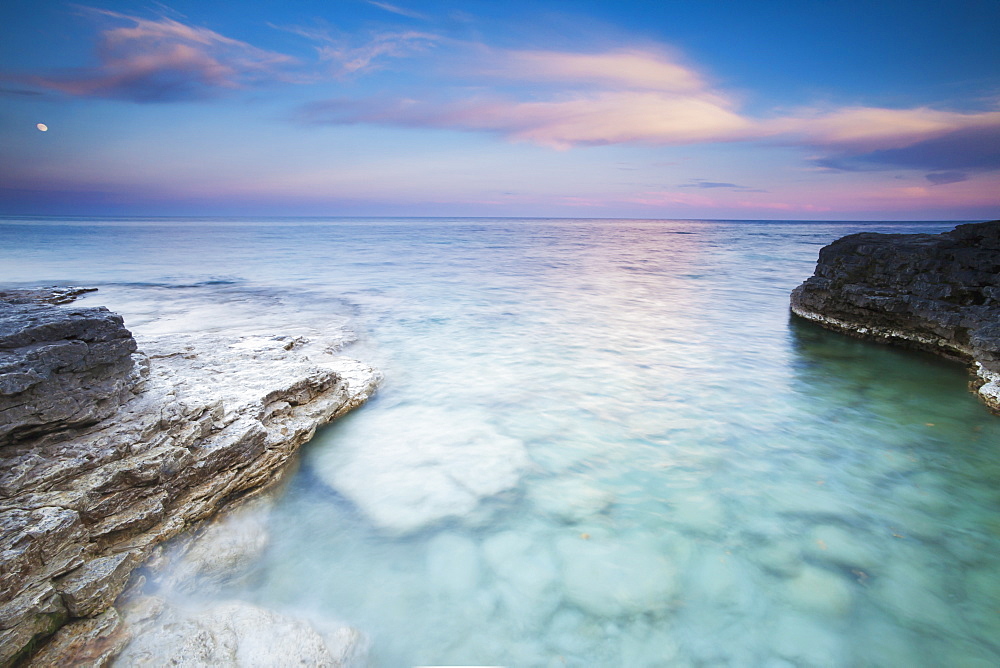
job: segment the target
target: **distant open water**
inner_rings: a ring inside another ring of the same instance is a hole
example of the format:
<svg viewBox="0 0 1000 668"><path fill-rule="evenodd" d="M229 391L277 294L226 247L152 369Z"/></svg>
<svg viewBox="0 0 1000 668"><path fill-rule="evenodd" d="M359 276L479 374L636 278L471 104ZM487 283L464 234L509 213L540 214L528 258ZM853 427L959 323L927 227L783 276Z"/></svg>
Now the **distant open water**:
<svg viewBox="0 0 1000 668"><path fill-rule="evenodd" d="M236 303L320 323L330 315L345 318L361 339L344 353L380 366L388 380L370 404L321 432L304 450L303 465L271 516L272 544L250 585L228 593L279 610L341 619L371 634L375 665L648 666L994 666L1000 663L1000 425L966 390L966 369L934 357L858 341L789 317L788 292L811 274L821 246L854 231L940 232L953 224L481 219L6 219L0 219L0 284L65 283L100 287L84 304L105 304L136 324L170 304L211 320L213 304Z"/></svg>

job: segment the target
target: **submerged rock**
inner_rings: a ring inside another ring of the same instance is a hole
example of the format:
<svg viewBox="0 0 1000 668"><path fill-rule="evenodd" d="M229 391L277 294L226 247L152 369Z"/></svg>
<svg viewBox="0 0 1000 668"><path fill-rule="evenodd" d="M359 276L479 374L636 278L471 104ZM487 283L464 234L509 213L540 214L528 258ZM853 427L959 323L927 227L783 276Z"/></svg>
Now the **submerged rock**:
<svg viewBox="0 0 1000 668"><path fill-rule="evenodd" d="M412 533L449 518L458 518L472 513L484 499L516 487L528 461L523 442L498 433L483 415L475 412L451 412L435 407L406 406L385 410L378 419L366 425L362 436L351 434L339 440L337 447L311 452L319 478L350 500L378 527L392 534Z"/></svg>
<svg viewBox="0 0 1000 668"><path fill-rule="evenodd" d="M546 480L536 483L531 487L528 495L535 507L544 513L568 523L580 522L603 512L615 501L613 494L594 485L589 481L578 476Z"/></svg>
<svg viewBox="0 0 1000 668"><path fill-rule="evenodd" d="M792 313L834 330L884 342L899 343L972 363L979 395L994 412L1000 412L1000 221L958 225L954 230L940 234L852 234L821 249L815 274L791 293Z"/></svg>
<svg viewBox="0 0 1000 668"><path fill-rule="evenodd" d="M162 666L168 660L173 665L210 668L220 667L247 668L262 666L313 666L327 668L351 668L365 665L369 641L357 629L339 625L324 633L307 620L274 612L241 601L231 601L197 609L167 607L153 623L148 623L117 659L116 664L130 666Z"/></svg>
<svg viewBox="0 0 1000 668"><path fill-rule="evenodd" d="M654 547L638 541L621 540L611 543L564 537L557 541L557 550L562 560L562 576L567 598L582 609L599 617L612 617L659 612L673 607L678 590L677 574L672 564Z"/></svg>
<svg viewBox="0 0 1000 668"><path fill-rule="evenodd" d="M23 658L64 624L77 619L99 618L124 589L133 571L159 549L158 545L233 503L274 483L300 445L311 438L316 428L366 401L381 377L367 365L332 354L341 341L318 332L315 339L219 333L137 335L143 353L133 353L137 345L119 317L105 310L7 302L0 309L18 315L4 321L0 343L0 364L6 364L5 399L21 397L4 405L0 454L0 666ZM32 370L41 380L19 389L10 377ZM88 627L83 622L70 624L60 636L60 646L73 647L71 629ZM52 409L26 409L44 405L26 395L36 390L54 405ZM71 409L59 402L71 395Z"/></svg>

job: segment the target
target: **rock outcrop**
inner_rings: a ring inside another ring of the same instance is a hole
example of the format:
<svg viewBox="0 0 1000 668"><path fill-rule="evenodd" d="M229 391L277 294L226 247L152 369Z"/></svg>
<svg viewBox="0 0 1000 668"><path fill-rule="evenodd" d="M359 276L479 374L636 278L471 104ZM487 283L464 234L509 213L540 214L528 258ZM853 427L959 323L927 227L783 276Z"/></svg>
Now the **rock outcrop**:
<svg viewBox="0 0 1000 668"><path fill-rule="evenodd" d="M883 342L892 342L933 352L970 363L976 375L973 385L983 400L995 412L1000 413L1000 221L958 225L954 230L940 234L891 234L863 233L846 236L821 249L815 274L791 293L791 312L828 328Z"/></svg>
<svg viewBox="0 0 1000 668"><path fill-rule="evenodd" d="M0 447L38 434L96 423L114 413L131 395L131 390L138 379L131 356L136 350L135 340L125 327L122 318L104 308L62 308L49 304L0 302Z"/></svg>
<svg viewBox="0 0 1000 668"><path fill-rule="evenodd" d="M123 361L137 346L118 317L103 309L16 304L0 302L0 310L16 314L3 331L6 375L34 373L41 379L14 393L15 384L4 385L3 444L0 448L0 666L23 660L63 625L71 623L43 650L65 665L79 660L101 666L128 641L129 633L112 606L140 565L159 553L162 543L237 501L257 493L274 482L301 444L309 440L317 427L364 403L381 378L375 369L335 354L342 341L320 334L315 338L217 333L163 334L140 339L142 351ZM37 406L41 400L19 401L26 392L35 392L56 406L66 392L73 395L77 409L10 410L9 404ZM69 352L61 353L59 336L67 336Z"/></svg>

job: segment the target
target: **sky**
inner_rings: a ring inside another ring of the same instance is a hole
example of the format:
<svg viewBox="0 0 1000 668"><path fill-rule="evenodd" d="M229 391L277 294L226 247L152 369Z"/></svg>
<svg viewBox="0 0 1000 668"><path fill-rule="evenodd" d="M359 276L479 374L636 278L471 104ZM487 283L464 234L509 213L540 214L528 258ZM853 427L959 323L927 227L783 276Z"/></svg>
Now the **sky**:
<svg viewBox="0 0 1000 668"><path fill-rule="evenodd" d="M152 2L5 0L0 5L0 215L497 216L829 220L984 220L1000 215L1000 0L597 1L257 0L253 2Z"/></svg>

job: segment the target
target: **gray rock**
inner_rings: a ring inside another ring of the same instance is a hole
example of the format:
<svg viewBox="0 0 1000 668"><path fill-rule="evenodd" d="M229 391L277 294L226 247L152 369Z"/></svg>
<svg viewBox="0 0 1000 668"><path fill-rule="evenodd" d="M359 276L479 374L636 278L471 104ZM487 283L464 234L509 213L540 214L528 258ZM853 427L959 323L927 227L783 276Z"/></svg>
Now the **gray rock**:
<svg viewBox="0 0 1000 668"><path fill-rule="evenodd" d="M877 341L898 343L972 363L977 376L975 384L981 397L991 409L1000 413L1000 221L958 225L954 230L940 234L889 234L863 233L846 236L821 249L815 274L791 293L791 312L828 328Z"/></svg>
<svg viewBox="0 0 1000 668"><path fill-rule="evenodd" d="M136 554L124 552L91 560L57 582L57 587L71 615L75 617L88 617L99 611L106 610L122 590L136 560Z"/></svg>
<svg viewBox="0 0 1000 668"><path fill-rule="evenodd" d="M0 666L23 658L69 621L59 643L68 642L74 628L92 634L91 626L75 620L100 617L126 588L134 569L159 551L159 545L228 507L275 485L299 446L311 438L317 428L365 402L382 377L375 369L335 354L343 336L316 331L315 338L297 337L294 347L274 332L247 334L219 331L185 334L135 331L143 349L144 382L130 386L121 373L136 375L132 366L115 376L108 370L136 347L121 318L105 310L5 303L0 310L21 309L17 327L0 328L0 366L10 361L10 373L50 375L16 395L0 396L1 402L42 388L54 407L71 394L76 407L71 412L39 411L20 428L4 431L5 445L0 448ZM122 389L127 400L109 417L93 424L112 404L71 388L90 372L95 388L104 381ZM17 375L6 387L20 387L25 381ZM40 361L59 361L43 368ZM0 421L7 426L9 410Z"/></svg>
<svg viewBox="0 0 1000 668"><path fill-rule="evenodd" d="M78 666L90 668L98 668L109 665L115 656L119 654L131 638L131 633L114 608L110 608L95 618L78 620L61 628L43 650L33 657L32 664L40 666Z"/></svg>
<svg viewBox="0 0 1000 668"><path fill-rule="evenodd" d="M47 304L9 302L0 300L0 447L34 435L95 423L111 415L129 398L139 377L133 373L136 342L124 325L122 317L103 308L64 307Z"/></svg>

